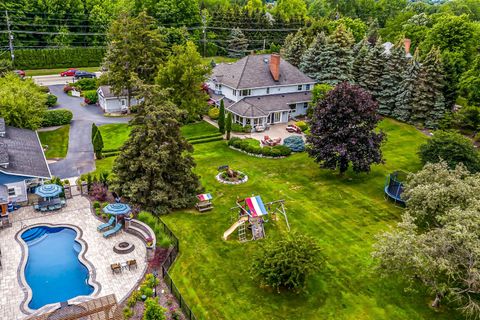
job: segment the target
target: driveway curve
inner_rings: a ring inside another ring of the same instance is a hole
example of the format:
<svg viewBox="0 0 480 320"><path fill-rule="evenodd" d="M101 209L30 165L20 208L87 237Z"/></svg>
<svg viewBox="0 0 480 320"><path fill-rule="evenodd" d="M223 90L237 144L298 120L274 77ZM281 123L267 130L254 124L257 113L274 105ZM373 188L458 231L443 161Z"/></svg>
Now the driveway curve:
<svg viewBox="0 0 480 320"><path fill-rule="evenodd" d="M63 179L67 178L76 177L82 174L95 170L95 161L93 149L91 142L91 127L94 122L97 125L120 123L127 123L130 119L126 117L105 117L102 110L98 106L92 105L82 105L83 98L73 97L69 96L63 92L63 85L53 85L48 87L50 88L50 92L58 97L56 109L67 109L73 112L73 119L70 126L68 152L65 158L49 165L52 175L57 176Z"/></svg>

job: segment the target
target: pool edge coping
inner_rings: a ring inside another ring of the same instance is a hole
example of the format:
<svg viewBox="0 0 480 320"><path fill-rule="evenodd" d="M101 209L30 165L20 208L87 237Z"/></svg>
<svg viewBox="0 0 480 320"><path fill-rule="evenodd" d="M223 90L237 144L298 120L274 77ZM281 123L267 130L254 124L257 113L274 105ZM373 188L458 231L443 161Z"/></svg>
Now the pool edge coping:
<svg viewBox="0 0 480 320"><path fill-rule="evenodd" d="M68 301L84 297L98 296L102 290L102 286L96 279L96 270L94 266L90 261L86 259L85 255L88 250L88 243L82 238L83 234L83 230L79 227L74 225L67 224L36 223L17 231L14 238L21 248L21 261L17 269L17 280L20 287L24 294L24 297L19 307L22 313L26 315L39 314L49 310L59 309L60 305L60 302L45 305L36 310L31 309L27 306L33 295L32 291L25 278L25 273L24 273L28 258L27 252L28 246L25 241L23 241L19 235L30 229L41 226L54 227L61 227L73 229L76 233L76 236L74 240L80 244L82 248L78 255L79 261L87 268L89 275L88 281L87 283L94 288L93 292L87 296L77 296L72 298Z"/></svg>

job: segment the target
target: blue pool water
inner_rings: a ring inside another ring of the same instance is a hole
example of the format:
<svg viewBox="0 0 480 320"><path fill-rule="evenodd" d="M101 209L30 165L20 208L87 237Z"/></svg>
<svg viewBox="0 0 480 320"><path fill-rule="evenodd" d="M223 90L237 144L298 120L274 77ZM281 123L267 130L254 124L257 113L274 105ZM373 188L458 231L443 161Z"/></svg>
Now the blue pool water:
<svg viewBox="0 0 480 320"><path fill-rule="evenodd" d="M47 304L66 301L80 295L88 295L93 292L93 288L87 283L88 279L88 269L79 261L78 256L82 246L75 240L77 232L70 228L60 227L51 228L44 226L28 229L21 236L28 246L28 258L25 270L25 278L32 291L33 295L32 299L29 304L30 309L38 309Z"/></svg>

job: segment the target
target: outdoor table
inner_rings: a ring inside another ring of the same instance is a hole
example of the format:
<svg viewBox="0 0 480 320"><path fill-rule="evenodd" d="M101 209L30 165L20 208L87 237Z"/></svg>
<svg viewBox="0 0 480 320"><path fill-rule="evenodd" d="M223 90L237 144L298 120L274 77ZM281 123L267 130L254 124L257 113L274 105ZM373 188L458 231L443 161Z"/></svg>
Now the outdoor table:
<svg viewBox="0 0 480 320"><path fill-rule="evenodd" d="M128 267L128 265L126 261L124 262L122 262L120 263L122 270L125 269L129 268Z"/></svg>
<svg viewBox="0 0 480 320"><path fill-rule="evenodd" d="M61 204L61 199L59 198L56 198L48 200L44 201L41 201L38 203L39 207L45 207L55 205L57 204Z"/></svg>

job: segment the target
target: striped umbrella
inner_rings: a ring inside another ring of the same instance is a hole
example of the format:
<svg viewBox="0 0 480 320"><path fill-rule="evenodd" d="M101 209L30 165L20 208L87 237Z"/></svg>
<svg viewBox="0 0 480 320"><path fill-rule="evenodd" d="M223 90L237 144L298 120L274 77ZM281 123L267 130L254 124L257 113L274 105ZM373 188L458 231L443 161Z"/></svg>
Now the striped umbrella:
<svg viewBox="0 0 480 320"><path fill-rule="evenodd" d="M55 197L62 193L62 187L56 184L45 184L36 188L35 193L36 194L41 197L46 198L50 198Z"/></svg>
<svg viewBox="0 0 480 320"><path fill-rule="evenodd" d="M118 203L111 203L113 204L109 204L103 208L103 212L109 214L117 216L120 215L125 215L131 212L131 209L129 205L128 204Z"/></svg>

